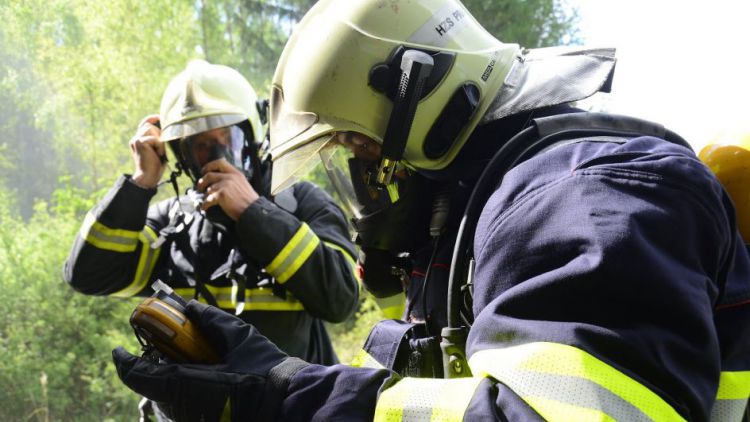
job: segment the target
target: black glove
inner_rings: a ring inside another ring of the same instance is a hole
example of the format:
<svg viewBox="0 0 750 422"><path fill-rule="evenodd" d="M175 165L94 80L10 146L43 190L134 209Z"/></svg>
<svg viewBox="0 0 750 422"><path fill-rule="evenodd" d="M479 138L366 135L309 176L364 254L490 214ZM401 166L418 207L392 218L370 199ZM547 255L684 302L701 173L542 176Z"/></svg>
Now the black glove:
<svg viewBox="0 0 750 422"><path fill-rule="evenodd" d="M113 350L113 358L119 377L129 388L158 403L159 407L175 421L218 421L229 417L233 420L261 420L271 418L278 409L290 377L307 364L297 358L290 358L249 324L219 309L193 300L186 306L186 315L213 346L223 363L215 365L156 363L131 355L121 347Z"/></svg>

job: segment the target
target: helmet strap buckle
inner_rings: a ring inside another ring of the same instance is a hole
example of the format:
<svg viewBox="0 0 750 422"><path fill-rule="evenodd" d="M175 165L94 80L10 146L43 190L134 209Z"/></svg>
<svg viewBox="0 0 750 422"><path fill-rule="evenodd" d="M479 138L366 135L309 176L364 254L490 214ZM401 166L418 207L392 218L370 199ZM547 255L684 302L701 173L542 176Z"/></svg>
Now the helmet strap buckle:
<svg viewBox="0 0 750 422"><path fill-rule="evenodd" d="M393 100L393 106L385 133L383 147L383 154L376 177L370 179L370 183L379 188L385 188L391 181L396 165L401 159L408 140L418 103L421 99L425 84L433 68L434 60L429 54L418 50L406 50L401 57L401 71L396 95Z"/></svg>

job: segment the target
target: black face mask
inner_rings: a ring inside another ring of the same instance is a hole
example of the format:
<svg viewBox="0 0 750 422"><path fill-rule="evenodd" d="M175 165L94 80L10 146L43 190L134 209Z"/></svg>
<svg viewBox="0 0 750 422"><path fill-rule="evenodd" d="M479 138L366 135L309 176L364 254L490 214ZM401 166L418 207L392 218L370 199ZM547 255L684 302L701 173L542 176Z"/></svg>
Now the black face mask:
<svg viewBox="0 0 750 422"><path fill-rule="evenodd" d="M193 139L189 138L179 141L180 154L179 155L181 164L186 173L191 179L195 185L202 176L202 166L197 160L192 152L193 146ZM211 146L209 154L206 163L223 158L227 160L230 164L234 162L234 158L229 148L225 145L219 144L218 143Z"/></svg>
<svg viewBox="0 0 750 422"><path fill-rule="evenodd" d="M249 124L243 123L235 126L241 131L233 131L232 136L241 138L242 152L240 158L235 157L236 153L231 150L227 145L216 143L212 145L205 163L223 158L243 172L255 190L261 195L267 195L266 184L270 184L262 176L271 172L263 170L268 166L261 163L258 157L258 147L252 140L252 129ZM180 170L187 174L195 186L202 175L202 167L192 152L193 148L193 139L187 138L168 143L178 161ZM234 222L219 206L213 206L204 212L207 219L227 233L231 232ZM204 197L203 193L193 192L196 208L198 208ZM176 194L181 194L175 186ZM241 161L241 167L237 166ZM234 142L239 141L235 138Z"/></svg>
<svg viewBox="0 0 750 422"><path fill-rule="evenodd" d="M365 205L362 210L363 217L352 221L357 233L356 240L361 249L360 263L363 270L363 283L368 290L377 297L387 297L403 291L406 280L411 271L411 260L408 256L430 243L429 228L434 183L418 174L412 174L400 183L399 198L396 202L383 206L384 198L380 197L372 198L373 202L359 202ZM367 186L357 187L355 182L355 191L365 190ZM368 205L372 212L368 213Z"/></svg>
<svg viewBox="0 0 750 422"><path fill-rule="evenodd" d="M257 148L252 139L252 128L247 123L243 123L225 128L228 145L216 142L211 145L206 155L200 161L196 151L196 135L169 142L169 146L178 160L181 170L187 174L195 185L202 176L202 166L209 162L222 158L247 175L248 180L252 179L257 158Z"/></svg>
<svg viewBox="0 0 750 422"><path fill-rule="evenodd" d="M429 224L434 183L418 174L411 174L406 179L402 180L397 201L384 206L366 198L360 199L360 203L364 205L361 218L351 220L357 233L357 244L364 249L377 249L389 252L394 255L404 252L412 252L429 242ZM369 188L364 180L359 180L354 181L355 194L359 197L367 194L365 190Z"/></svg>
<svg viewBox="0 0 750 422"><path fill-rule="evenodd" d="M368 291L378 298L383 298L392 296L405 290L406 276L411 273L412 268L411 261L408 257L400 257L388 251L372 248L362 247L359 261L363 269L362 278L362 282Z"/></svg>

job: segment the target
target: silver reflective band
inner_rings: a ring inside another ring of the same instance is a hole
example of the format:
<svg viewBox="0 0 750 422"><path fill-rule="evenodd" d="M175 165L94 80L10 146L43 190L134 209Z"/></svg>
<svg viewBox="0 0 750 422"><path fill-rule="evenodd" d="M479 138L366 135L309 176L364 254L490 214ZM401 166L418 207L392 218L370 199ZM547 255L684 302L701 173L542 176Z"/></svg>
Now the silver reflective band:
<svg viewBox="0 0 750 422"><path fill-rule="evenodd" d="M80 237L97 248L117 252L130 252L134 251L138 243L139 232L137 231L110 228L98 222L93 214L90 211L86 216L79 232Z"/></svg>
<svg viewBox="0 0 750 422"><path fill-rule="evenodd" d="M274 276L279 283L283 283L293 276L296 272L306 261L320 242L320 240L305 222L303 223L298 230L274 259L267 265L266 269L268 273Z"/></svg>
<svg viewBox="0 0 750 422"><path fill-rule="evenodd" d="M713 422L739 422L743 420L748 403L748 399L737 399L733 400L718 400L715 402L711 412L710 421Z"/></svg>
<svg viewBox="0 0 750 422"><path fill-rule="evenodd" d="M525 397L530 396L543 397L573 406L599 410L618 421L649 422L653 420L636 407L611 392L607 389L591 381L581 378L555 374L518 371L517 376L525 379L525 383L520 383L512 389L520 396Z"/></svg>
<svg viewBox="0 0 750 422"><path fill-rule="evenodd" d="M569 420L573 421L600 420L615 417L619 420L632 420L677 421L684 420L671 405L650 389L624 373L580 348L564 344L547 342L534 342L505 348L481 350L473 353L469 360L472 372L478 376L489 376L503 383L515 392L533 409L547 420Z"/></svg>

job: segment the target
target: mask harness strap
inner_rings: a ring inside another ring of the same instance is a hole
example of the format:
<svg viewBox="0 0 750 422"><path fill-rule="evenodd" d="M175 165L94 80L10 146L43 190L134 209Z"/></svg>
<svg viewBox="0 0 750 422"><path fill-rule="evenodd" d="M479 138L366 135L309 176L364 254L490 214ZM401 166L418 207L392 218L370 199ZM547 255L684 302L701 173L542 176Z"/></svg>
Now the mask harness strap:
<svg viewBox="0 0 750 422"><path fill-rule="evenodd" d="M182 167L178 162L176 170L172 170L168 179L158 183L157 188L167 183L171 183L176 195L176 201L170 211L170 219L168 224L159 231L159 236L156 241L152 244L152 248L159 248L165 241L174 239L177 246L186 256L190 256L194 267L195 289L194 299L198 299L202 295L208 303L214 306L218 306L216 299L205 286L203 282L204 277L200 269L200 259L194 252L187 241L182 237L177 236L188 228L194 220L192 214L186 212L182 209L180 192L177 180L179 176L183 173Z"/></svg>

